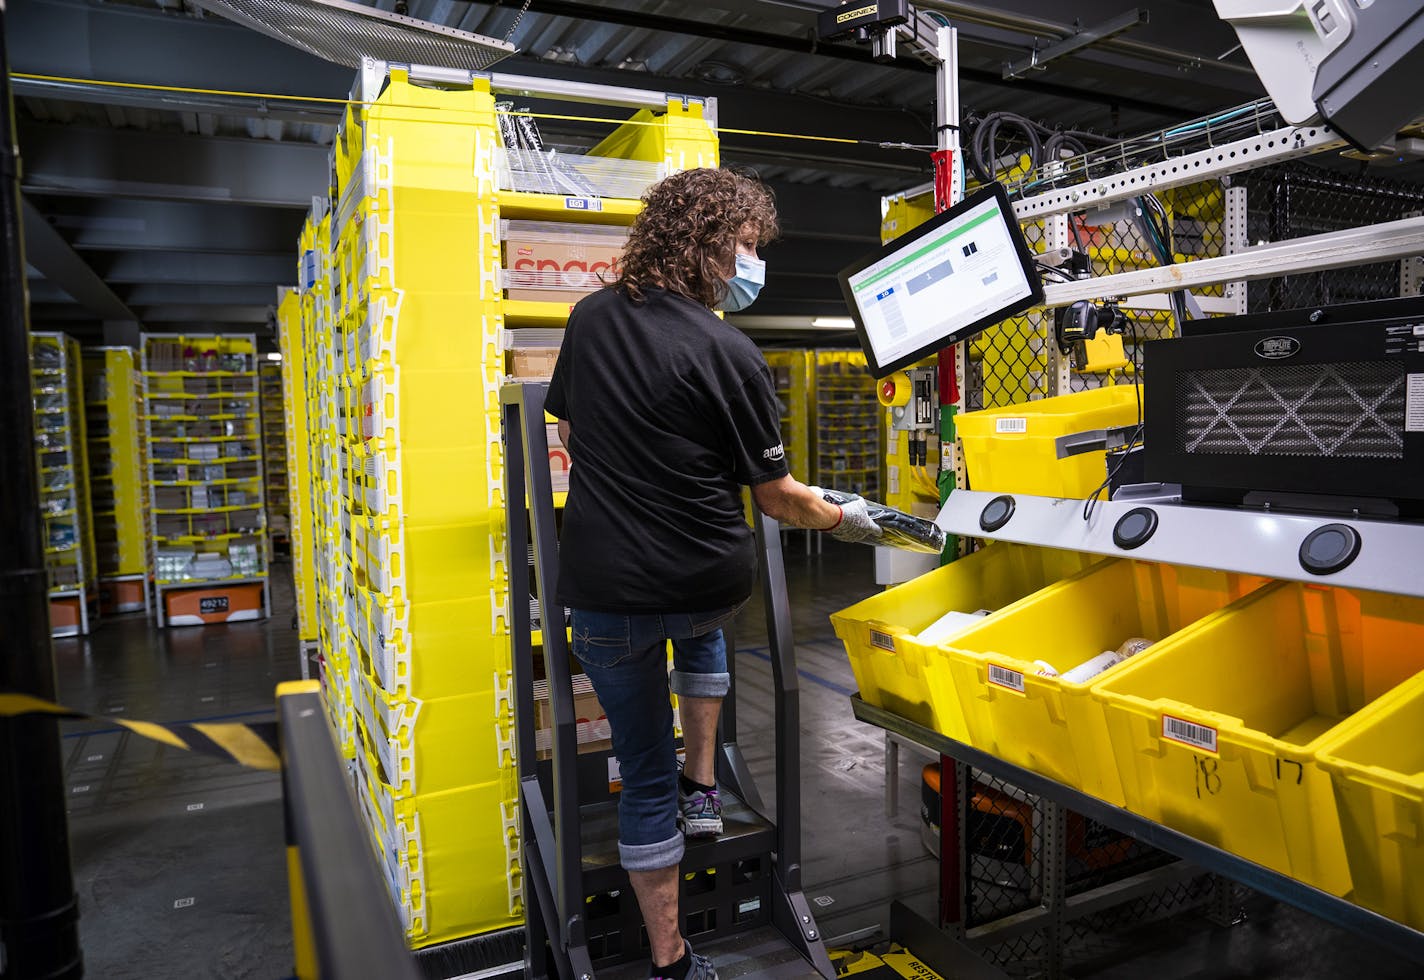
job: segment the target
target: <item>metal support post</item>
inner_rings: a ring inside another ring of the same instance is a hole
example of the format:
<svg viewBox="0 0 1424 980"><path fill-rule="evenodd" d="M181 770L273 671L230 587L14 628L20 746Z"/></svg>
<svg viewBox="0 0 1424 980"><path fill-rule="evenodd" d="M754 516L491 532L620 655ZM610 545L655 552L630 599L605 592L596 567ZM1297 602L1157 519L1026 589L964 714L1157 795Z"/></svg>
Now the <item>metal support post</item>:
<svg viewBox="0 0 1424 980"><path fill-rule="evenodd" d="M5 10L0 5L0 74L5 89L0 95L0 137L6 142L0 153L0 233L4 243L0 282L0 369L7 380L0 387L6 425L0 428L0 614L8 633L7 651L0 659L0 689L54 702L56 695L34 441L24 250L21 226L20 167L5 39ZM14 980L79 978L83 972L77 925L78 906L72 878L58 723L50 716L35 714L0 720L0 837L0 973Z"/></svg>
<svg viewBox="0 0 1424 980"><path fill-rule="evenodd" d="M1044 379L1047 398L1069 393L1071 389L1070 358L1061 352L1056 341L1054 327L1055 316L1051 311L1043 310L1036 313L1041 323L1041 340L1044 345L1046 356L1046 375ZM1053 214L1044 219L1044 248L1049 252L1069 247L1071 214Z"/></svg>
<svg viewBox="0 0 1424 980"><path fill-rule="evenodd" d="M1248 247L1247 204L1247 190L1246 186L1232 185L1228 180L1225 189L1225 209L1223 254L1232 255L1240 253ZM1248 309L1248 296L1247 285L1244 281L1234 280L1225 285L1225 296L1233 305L1235 314L1244 315Z"/></svg>
<svg viewBox="0 0 1424 980"><path fill-rule="evenodd" d="M1400 269L1400 288L1399 293L1400 297L1417 296L1424 292L1424 255L1412 255L1401 260ZM1423 212L1416 210L1405 213L1403 217L1419 217Z"/></svg>
<svg viewBox="0 0 1424 980"><path fill-rule="evenodd" d="M1040 798L1040 804L1043 808L1042 835L1038 849L1041 853L1043 907L1047 912L1047 938L1045 958L1046 976L1049 980L1056 980L1063 976L1063 928L1065 923L1066 893L1067 832L1066 809L1061 803Z"/></svg>
<svg viewBox="0 0 1424 980"><path fill-rule="evenodd" d="M1225 928L1237 924L1241 919L1237 914L1234 898L1235 886L1231 880L1221 875L1212 875L1211 880L1211 892L1206 914L1207 920L1214 925Z"/></svg>

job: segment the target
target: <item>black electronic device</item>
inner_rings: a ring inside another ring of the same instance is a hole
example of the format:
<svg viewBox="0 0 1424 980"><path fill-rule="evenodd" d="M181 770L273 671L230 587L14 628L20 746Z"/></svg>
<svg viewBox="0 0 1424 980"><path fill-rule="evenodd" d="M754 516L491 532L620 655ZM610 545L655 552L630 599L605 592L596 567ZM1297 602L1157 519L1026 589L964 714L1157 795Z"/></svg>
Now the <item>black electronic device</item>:
<svg viewBox="0 0 1424 980"><path fill-rule="evenodd" d="M838 274L842 289L872 375L882 377L1044 301L1042 284L1004 188L994 182Z"/></svg>
<svg viewBox="0 0 1424 980"><path fill-rule="evenodd" d="M1424 517L1424 299L1217 319L1208 326L1196 320L1183 338L1144 344L1146 430L1146 479L1183 485L1183 499L1201 502Z"/></svg>
<svg viewBox="0 0 1424 980"><path fill-rule="evenodd" d="M818 36L823 40L839 40L851 38L864 38L873 33L882 33L908 21L910 12L908 0L872 0L865 2L851 1L823 10L817 18Z"/></svg>

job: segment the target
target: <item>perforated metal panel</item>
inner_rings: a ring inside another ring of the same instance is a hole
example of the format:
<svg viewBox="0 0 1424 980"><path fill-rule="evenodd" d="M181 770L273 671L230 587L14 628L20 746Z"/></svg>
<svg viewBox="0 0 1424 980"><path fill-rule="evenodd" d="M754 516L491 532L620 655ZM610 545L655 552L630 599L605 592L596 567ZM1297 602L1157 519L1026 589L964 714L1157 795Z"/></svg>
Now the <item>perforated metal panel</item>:
<svg viewBox="0 0 1424 980"><path fill-rule="evenodd" d="M483 70L517 51L513 45L507 42L341 0L192 0L197 6L294 46L323 59L354 68L361 67L363 57L384 61L476 71Z"/></svg>
<svg viewBox="0 0 1424 980"><path fill-rule="evenodd" d="M1404 455L1405 368L1401 362L1369 361L1205 370L1185 373L1176 382L1177 450L1189 454L1206 454L1375 459L1402 459Z"/></svg>

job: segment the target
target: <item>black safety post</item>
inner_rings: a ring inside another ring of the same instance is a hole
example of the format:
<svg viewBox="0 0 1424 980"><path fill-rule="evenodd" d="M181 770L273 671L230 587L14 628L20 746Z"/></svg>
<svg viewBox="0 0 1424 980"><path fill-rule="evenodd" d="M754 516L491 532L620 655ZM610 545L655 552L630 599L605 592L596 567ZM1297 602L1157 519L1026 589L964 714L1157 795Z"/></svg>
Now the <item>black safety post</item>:
<svg viewBox="0 0 1424 980"><path fill-rule="evenodd" d="M5 89L0 104L0 134L5 141L0 157L0 233L3 237L0 277L0 525L0 623L5 623L6 645L0 660L0 690L23 693L53 702L56 688L48 612L47 585L38 497L26 307L25 267L20 219L20 173L4 26L4 8L0 5L0 75ZM57 720L39 714L0 720L0 912L0 975L15 980L79 978L83 972L77 929L78 908L72 877Z"/></svg>

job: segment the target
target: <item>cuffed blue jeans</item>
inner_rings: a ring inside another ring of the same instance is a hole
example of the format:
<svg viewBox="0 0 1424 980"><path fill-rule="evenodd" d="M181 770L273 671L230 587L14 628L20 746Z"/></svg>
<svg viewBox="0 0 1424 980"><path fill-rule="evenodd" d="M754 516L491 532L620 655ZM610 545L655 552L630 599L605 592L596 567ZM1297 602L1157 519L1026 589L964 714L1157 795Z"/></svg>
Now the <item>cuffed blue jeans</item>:
<svg viewBox="0 0 1424 980"><path fill-rule="evenodd" d="M678 865L684 853L684 839L677 826L678 772L670 695L709 698L725 697L730 685L723 626L735 617L744 604L703 613L615 614L572 609L572 652L584 667L609 722L613 749L621 770L622 786L619 804L619 847L621 862L627 871L648 871ZM666 642L672 641L674 667L667 671Z"/></svg>

